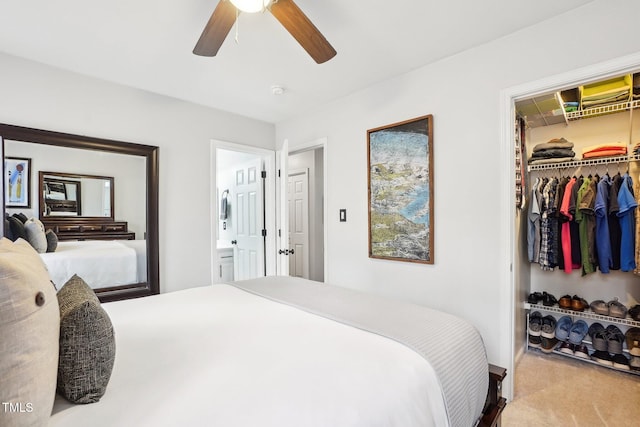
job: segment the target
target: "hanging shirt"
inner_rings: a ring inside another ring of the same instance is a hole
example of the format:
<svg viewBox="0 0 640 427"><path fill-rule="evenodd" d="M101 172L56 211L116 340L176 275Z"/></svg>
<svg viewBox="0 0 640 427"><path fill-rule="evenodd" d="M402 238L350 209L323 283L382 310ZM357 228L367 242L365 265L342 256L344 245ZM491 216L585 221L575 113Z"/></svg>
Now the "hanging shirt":
<svg viewBox="0 0 640 427"><path fill-rule="evenodd" d="M579 226L577 220L576 221L577 210L578 192L581 187L584 179L580 176L572 188L569 206L569 210L572 214L573 218L569 223L571 232L571 257L574 269L578 269L582 267L581 255L581 251L579 231Z"/></svg>
<svg viewBox="0 0 640 427"><path fill-rule="evenodd" d="M529 261L538 263L539 259L540 235L540 211L537 194L537 188L541 182L540 178L536 178L531 191L531 198L528 216L528 229L527 236Z"/></svg>
<svg viewBox="0 0 640 427"><path fill-rule="evenodd" d="M576 182L576 178L572 177L566 185L561 206L560 212L566 220L561 223L561 244L563 253L564 265L564 271L567 273L571 273L573 267L571 245L570 222L573 218L573 214L569 210L572 189Z"/></svg>
<svg viewBox="0 0 640 427"><path fill-rule="evenodd" d="M618 195L622 180L621 174L617 174L612 178L612 182L610 187L609 208L609 214L608 221L611 245L612 261L611 270L620 270L621 266L621 258L620 254L622 231L621 233L620 223L617 214L619 210Z"/></svg>
<svg viewBox="0 0 640 427"><path fill-rule="evenodd" d="M631 177L627 174L624 174L618 195L619 210L617 214L618 216L622 233L620 250L621 262L621 271L632 271L636 268L635 259L635 211L638 205L633 194L633 185Z"/></svg>
<svg viewBox="0 0 640 427"><path fill-rule="evenodd" d="M569 181L569 177L562 177L558 185L556 193L555 202L556 207L555 208L557 220L555 235L555 246L557 266L562 270L564 270L565 263L564 262L564 256L561 236L562 232L562 226L568 219L566 216L561 214L561 209L566 187Z"/></svg>
<svg viewBox="0 0 640 427"><path fill-rule="evenodd" d="M606 175L599 180L597 187L596 198L594 206L594 210L596 222L595 238L598 258L598 262L601 273L609 273L613 262L612 259L608 220L609 197L611 182L610 176Z"/></svg>
<svg viewBox="0 0 640 427"><path fill-rule="evenodd" d="M577 206L575 217L579 227L579 240L581 256L582 276L586 275L595 271L593 264L590 258L589 249L589 238L588 238L590 223L589 205L592 200L585 200L589 197L589 191L591 184L591 178L588 177L583 179L582 184L578 190L576 206ZM593 224L595 227L595 220Z"/></svg>

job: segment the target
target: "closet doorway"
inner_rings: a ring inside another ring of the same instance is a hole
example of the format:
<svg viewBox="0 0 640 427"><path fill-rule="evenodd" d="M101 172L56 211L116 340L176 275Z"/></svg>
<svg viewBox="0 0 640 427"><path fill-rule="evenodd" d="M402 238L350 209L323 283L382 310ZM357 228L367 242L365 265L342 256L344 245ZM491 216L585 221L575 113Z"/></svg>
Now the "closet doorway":
<svg viewBox="0 0 640 427"><path fill-rule="evenodd" d="M523 170L516 166L514 124L516 116L516 103L543 95L565 90L594 82L602 81L622 75L637 72L640 68L640 54L636 54L597 64L501 91L501 156L503 165L501 180L503 189L501 214L504 226L501 231L503 239L504 273L502 280L501 305L506 308L502 313L504 323L507 327L508 333L502 348L500 363L513 373L505 385L504 393L509 398L513 398L513 382L517 374L515 367L525 351L527 342L525 302L532 286L532 267L527 261L527 248L521 243L527 232L523 225L522 219L526 209L516 208L516 177ZM526 155L520 158L526 170Z"/></svg>
<svg viewBox="0 0 640 427"><path fill-rule="evenodd" d="M321 146L289 153L288 160L287 185L289 250L294 252L289 256L289 275L321 282L325 279L324 270L324 147Z"/></svg>

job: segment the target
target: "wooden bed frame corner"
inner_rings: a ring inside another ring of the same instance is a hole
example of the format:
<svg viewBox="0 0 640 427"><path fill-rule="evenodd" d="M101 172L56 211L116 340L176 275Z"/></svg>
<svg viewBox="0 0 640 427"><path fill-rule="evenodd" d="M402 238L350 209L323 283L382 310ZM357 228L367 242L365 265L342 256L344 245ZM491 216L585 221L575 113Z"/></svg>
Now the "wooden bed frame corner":
<svg viewBox="0 0 640 427"><path fill-rule="evenodd" d="M489 363L489 388L486 402L484 407L483 414L478 427L500 427L501 423L501 416L506 404L506 398L502 397L502 382L506 376L506 369Z"/></svg>

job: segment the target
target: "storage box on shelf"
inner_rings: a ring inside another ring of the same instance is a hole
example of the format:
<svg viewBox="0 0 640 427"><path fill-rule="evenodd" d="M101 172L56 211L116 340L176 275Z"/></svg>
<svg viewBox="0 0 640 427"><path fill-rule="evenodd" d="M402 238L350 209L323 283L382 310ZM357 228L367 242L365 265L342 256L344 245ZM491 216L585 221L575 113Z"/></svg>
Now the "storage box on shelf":
<svg viewBox="0 0 640 427"><path fill-rule="evenodd" d="M565 309L555 306L546 306L542 304L533 304L526 302L523 307L527 310L526 325L527 332L529 329L529 324L530 314L536 311L550 313L555 313L561 316L567 315L575 319L582 319L586 321L590 321L602 323L605 327L610 324L619 325L626 327L636 327L640 328L640 321L633 320L631 317L619 318L598 314L589 309L582 311L577 311ZM615 367L602 364L594 360L575 356L558 350L557 344L551 353L592 364L613 370L640 376L640 371L620 369ZM594 350L588 334L582 342L587 345L590 355ZM537 351L541 349L530 346L529 340L527 340L527 351L533 350ZM623 352L628 355L628 349L624 348Z"/></svg>

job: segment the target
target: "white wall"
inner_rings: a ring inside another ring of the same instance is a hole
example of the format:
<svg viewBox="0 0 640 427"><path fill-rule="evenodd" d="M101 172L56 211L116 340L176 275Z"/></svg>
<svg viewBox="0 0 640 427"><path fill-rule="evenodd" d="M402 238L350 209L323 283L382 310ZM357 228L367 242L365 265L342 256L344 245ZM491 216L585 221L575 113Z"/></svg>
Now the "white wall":
<svg viewBox="0 0 640 427"><path fill-rule="evenodd" d="M162 292L210 284L212 267L210 195L216 190L210 185L210 140L214 139L274 149L274 125L166 97L87 77L0 53L0 122L21 126L159 146L159 175L160 284Z"/></svg>
<svg viewBox="0 0 640 427"><path fill-rule="evenodd" d="M327 262L331 267L326 282L365 290L442 309L470 320L480 331L486 344L490 361L507 367L511 365L510 327L503 320L508 318L512 303L507 290L504 254L510 242L500 240L510 212L501 212L507 205L501 190L501 171L512 166L500 163L502 152L501 139L500 90L639 51L636 18L640 12L640 1L596 1L573 11L506 37L373 86L305 115L276 124L276 142L288 139L291 150L303 142L326 136L328 140L328 155L326 167L328 174ZM366 130L419 116L434 114L434 136L435 264L427 265L369 259L367 247L367 191ZM338 208L348 208L348 223L338 223ZM465 343L451 343L463 351ZM420 48L430 48L427 41Z"/></svg>

